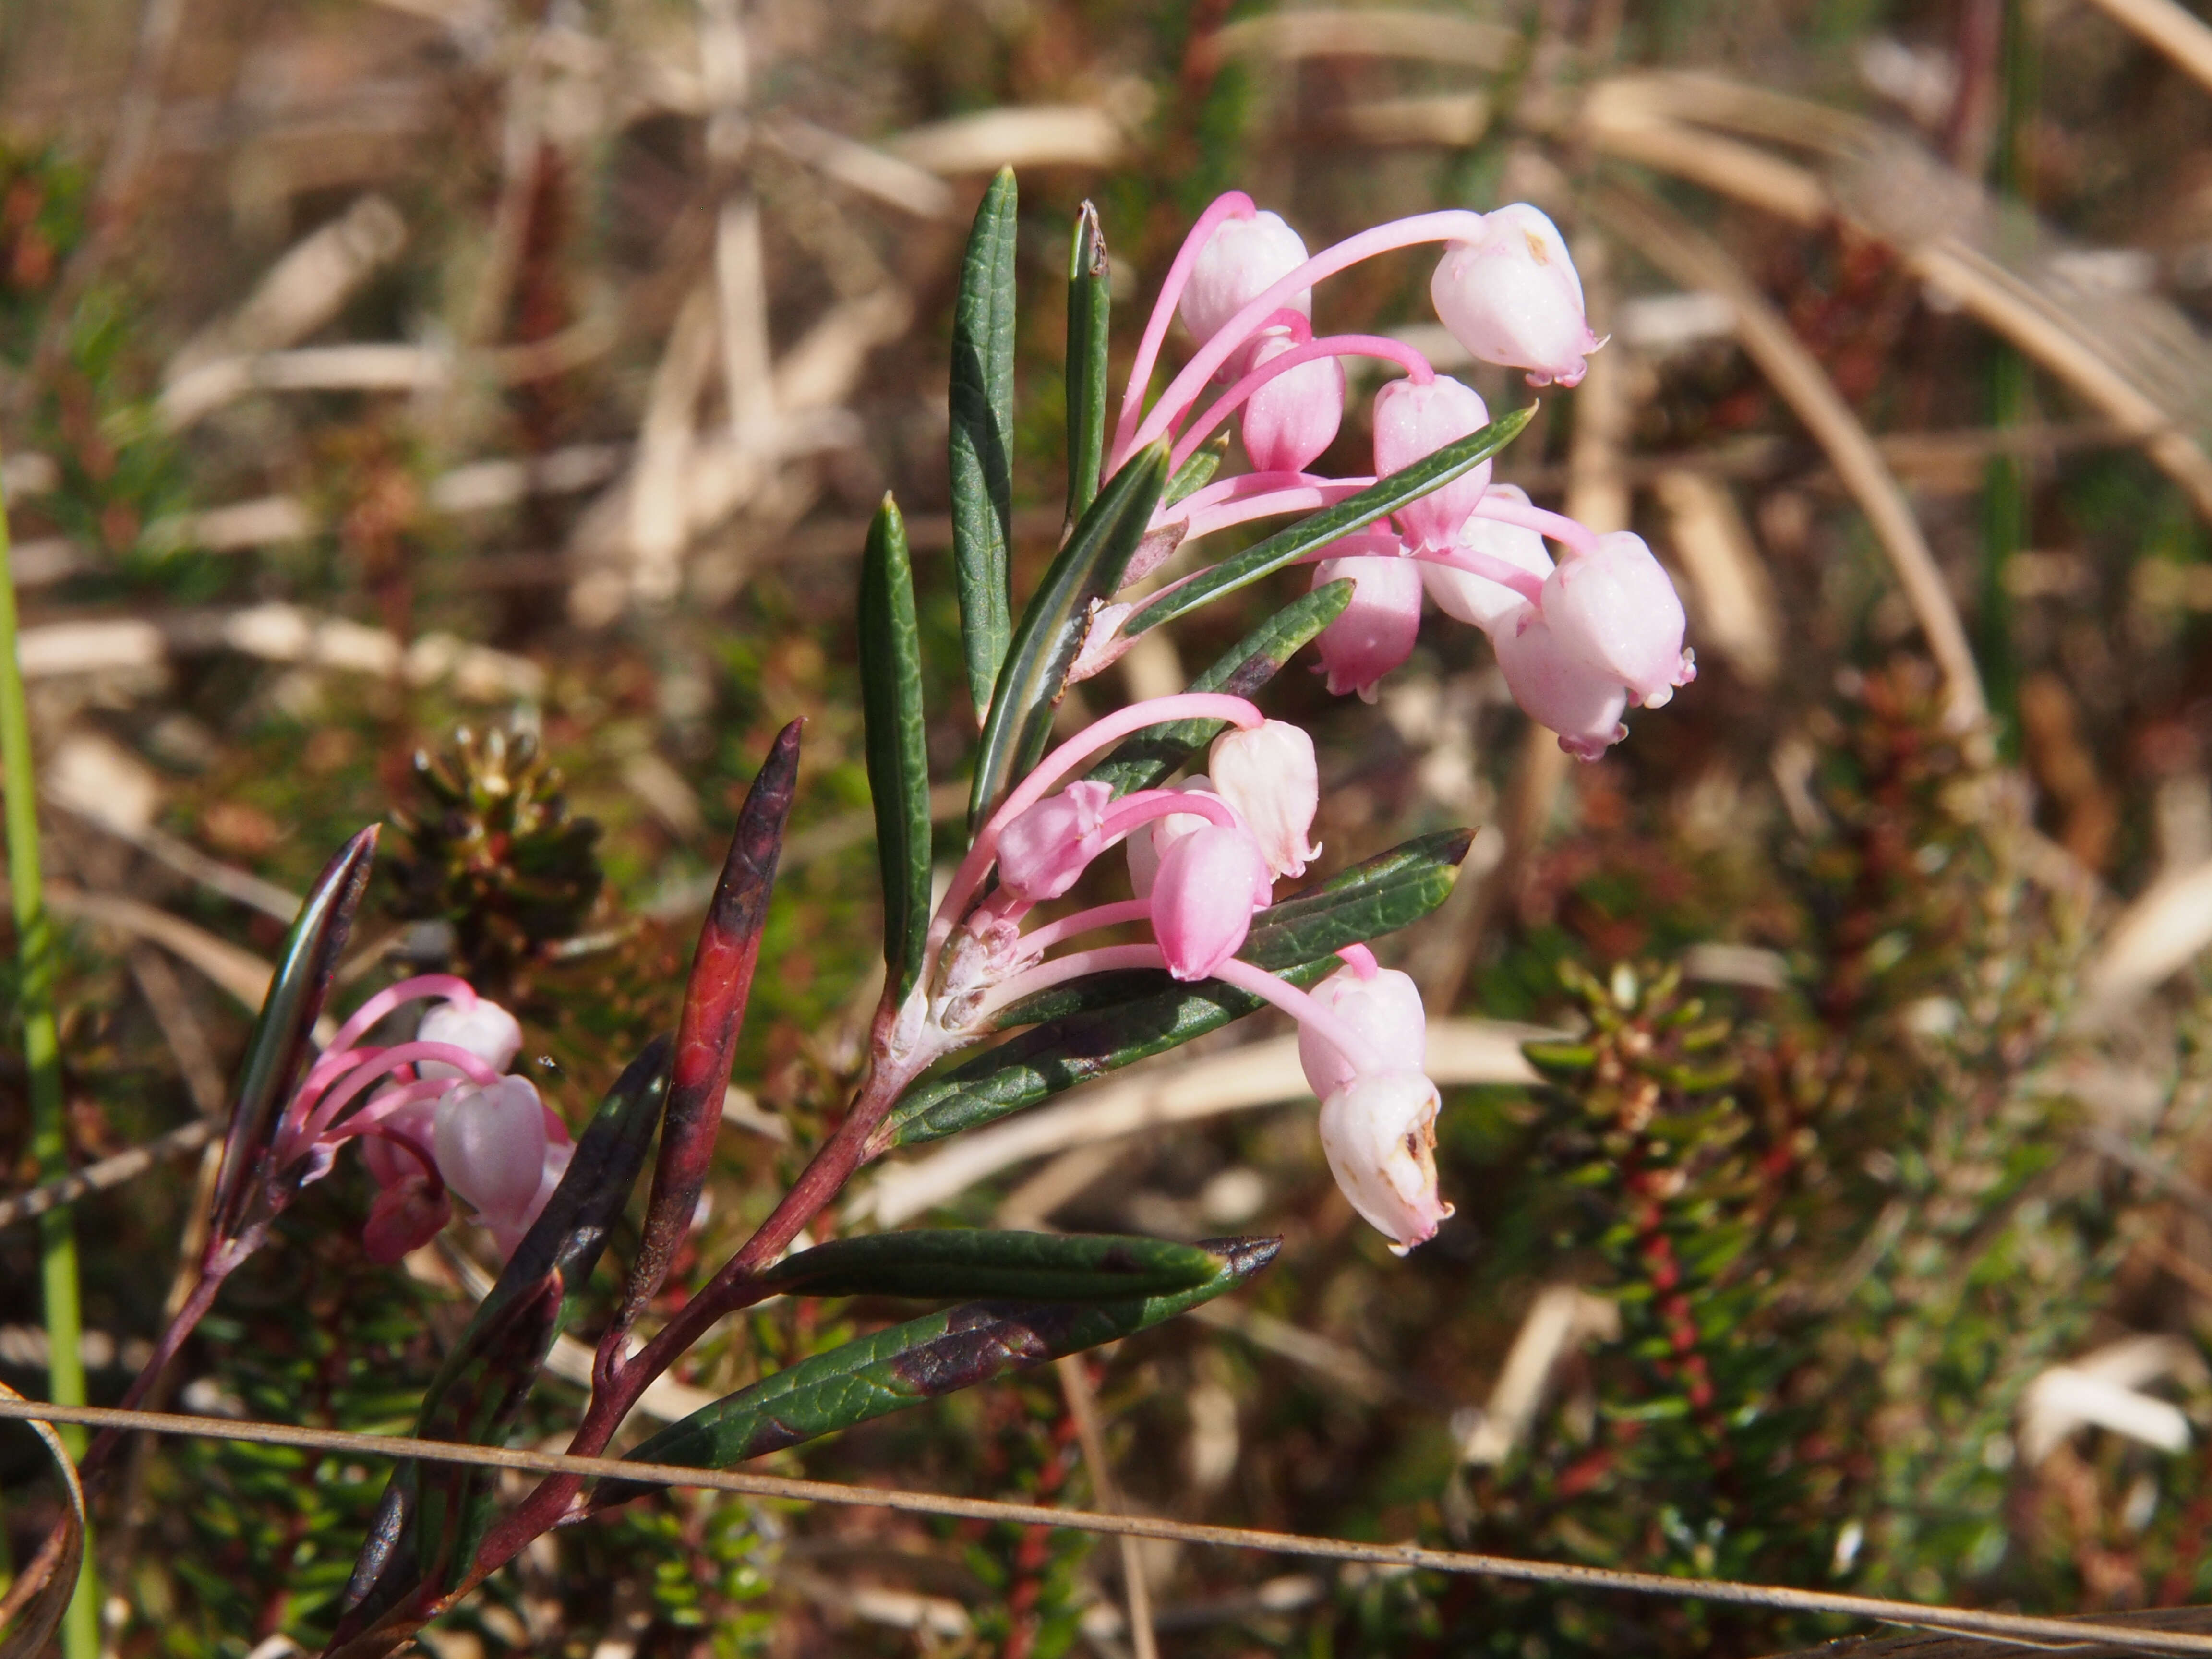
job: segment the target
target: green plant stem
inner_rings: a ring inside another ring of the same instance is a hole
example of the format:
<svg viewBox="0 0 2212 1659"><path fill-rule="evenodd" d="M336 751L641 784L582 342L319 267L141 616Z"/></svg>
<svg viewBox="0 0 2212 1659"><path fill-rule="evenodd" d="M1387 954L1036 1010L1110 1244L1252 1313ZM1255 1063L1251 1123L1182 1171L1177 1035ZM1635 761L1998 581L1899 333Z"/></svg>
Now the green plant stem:
<svg viewBox="0 0 2212 1659"><path fill-rule="evenodd" d="M18 654L16 609L4 497L0 499L0 784L4 784L7 857L19 956L19 1004L30 1099L32 1152L40 1178L66 1172L67 1140L54 1001L55 954L50 923L44 910L33 766L26 697ZM42 1293L49 1348L49 1397L53 1403L76 1406L86 1402L79 1276L72 1208L64 1205L40 1216ZM62 1632L64 1659L99 1659L98 1604L88 1540L85 1561ZM82 1461L86 1448L84 1430L73 1425L59 1431L72 1457Z"/></svg>

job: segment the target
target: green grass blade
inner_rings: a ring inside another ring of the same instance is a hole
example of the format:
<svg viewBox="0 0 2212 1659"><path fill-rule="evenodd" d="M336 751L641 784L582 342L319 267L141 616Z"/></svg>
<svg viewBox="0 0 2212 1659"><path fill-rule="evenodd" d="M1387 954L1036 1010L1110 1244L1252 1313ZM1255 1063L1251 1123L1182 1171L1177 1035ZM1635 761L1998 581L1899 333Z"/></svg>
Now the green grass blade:
<svg viewBox="0 0 2212 1659"><path fill-rule="evenodd" d="M1317 513L1220 562L1180 586L1164 592L1133 613L1122 626L1124 634L1133 637L1259 580L1310 553L1382 518L1454 479L1496 454L1526 427L1538 406L1532 404L1506 415L1335 505Z"/></svg>
<svg viewBox="0 0 2212 1659"><path fill-rule="evenodd" d="M979 711L989 707L1011 632L1010 550L1016 291L1017 185L1011 167L993 179L976 213L967 248L956 306L951 354L949 456L953 552L961 611L963 647L971 696Z"/></svg>
<svg viewBox="0 0 2212 1659"><path fill-rule="evenodd" d="M1079 209L1072 239L1068 282L1066 359L1068 487L1066 520L1071 526L1079 520L1097 495L1105 442L1109 372L1110 261L1097 210L1087 199Z"/></svg>
<svg viewBox="0 0 2212 1659"><path fill-rule="evenodd" d="M919 632L906 532L901 514L888 493L870 528L863 564L858 613L867 771L873 803L884 908L884 960L895 1001L903 1001L920 971L930 915L932 833Z"/></svg>

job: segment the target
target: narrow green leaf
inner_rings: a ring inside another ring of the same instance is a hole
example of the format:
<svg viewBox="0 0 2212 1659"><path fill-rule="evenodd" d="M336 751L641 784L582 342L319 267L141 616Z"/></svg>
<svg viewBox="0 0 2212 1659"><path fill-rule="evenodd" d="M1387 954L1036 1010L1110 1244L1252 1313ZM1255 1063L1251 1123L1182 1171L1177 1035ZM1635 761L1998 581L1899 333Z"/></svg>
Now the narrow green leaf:
<svg viewBox="0 0 2212 1659"><path fill-rule="evenodd" d="M864 558L858 612L867 770L873 802L884 909L884 958L895 1000L902 1003L920 969L928 925L932 875L931 821L919 634L905 526L894 501L887 493L870 529Z"/></svg>
<svg viewBox="0 0 2212 1659"><path fill-rule="evenodd" d="M1200 1285L1219 1271L1218 1257L1194 1245L1138 1237L945 1229L859 1236L820 1245L786 1258L764 1277L787 1293L825 1297L873 1295L951 1300L983 1297L1054 1302L1111 1300L1176 1293Z"/></svg>
<svg viewBox="0 0 2212 1659"><path fill-rule="evenodd" d="M1093 605L1114 593L1158 502L1169 453L1164 439L1131 458L1108 483L1077 526L1023 612L1009 648L981 738L971 791L969 823L971 836L1009 788L1040 759L1050 733L1053 712L1087 629Z"/></svg>
<svg viewBox="0 0 2212 1659"><path fill-rule="evenodd" d="M1348 578L1318 587L1270 617L1189 684L1188 690L1252 696L1347 606L1356 586ZM1219 735L1226 721L1193 719L1146 729L1120 744L1088 777L1112 784L1116 796L1157 786Z"/></svg>
<svg viewBox="0 0 2212 1659"><path fill-rule="evenodd" d="M1079 521L1097 495L1104 447L1108 402L1110 261L1097 210L1088 199L1081 204L1073 234L1069 264L1066 360L1068 488L1066 522L1071 526Z"/></svg>
<svg viewBox="0 0 2212 1659"><path fill-rule="evenodd" d="M1164 494L1164 503L1172 505L1210 483L1226 457L1231 435L1230 429L1225 428L1190 455L1173 474Z"/></svg>
<svg viewBox="0 0 2212 1659"><path fill-rule="evenodd" d="M1006 1010L1001 1024L1038 1023L956 1069L920 1084L895 1105L870 1143L872 1151L933 1140L997 1120L1134 1061L1181 1045L1260 1009L1261 1000L1212 979L1184 985L1158 970L1133 970L1090 976L1039 994ZM1276 904L1257 916L1240 957L1301 988L1310 987L1339 966L1335 951L1402 927L1433 909L1447 896L1472 835L1462 830L1419 837Z"/></svg>
<svg viewBox="0 0 2212 1659"><path fill-rule="evenodd" d="M1018 191L1013 171L1002 168L986 191L970 230L956 306L951 349L949 457L953 551L962 618L963 641L971 695L979 712L991 706L996 678L1008 645L1011 621L1010 565Z"/></svg>
<svg viewBox="0 0 2212 1659"><path fill-rule="evenodd" d="M1538 407L1532 404L1506 415L1335 505L1317 513L1220 562L1180 586L1164 592L1126 619L1123 634L1133 637L1253 582L1323 546L1382 518L1454 479L1494 455L1522 431Z"/></svg>
<svg viewBox="0 0 2212 1659"><path fill-rule="evenodd" d="M720 1468L1145 1330L1240 1285L1271 1261L1280 1244L1276 1238L1208 1241L1198 1247L1209 1256L1213 1270L1202 1284L1171 1293L1080 1304L975 1303L945 1310L860 1338L779 1372L653 1435L627 1455L629 1461ZM641 1495L641 1487L611 1482L593 1495L592 1507L601 1508Z"/></svg>

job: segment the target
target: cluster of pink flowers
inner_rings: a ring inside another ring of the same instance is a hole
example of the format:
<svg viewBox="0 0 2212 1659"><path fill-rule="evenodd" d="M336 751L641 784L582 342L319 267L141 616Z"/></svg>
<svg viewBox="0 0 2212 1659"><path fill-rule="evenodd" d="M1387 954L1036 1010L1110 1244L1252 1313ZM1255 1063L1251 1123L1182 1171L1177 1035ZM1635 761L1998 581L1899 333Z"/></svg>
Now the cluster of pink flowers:
<svg viewBox="0 0 2212 1659"><path fill-rule="evenodd" d="M891 1038L896 1056L914 1069L985 1034L1006 1009L1039 991L1080 976L1121 969L1162 968L1177 980L1218 979L1273 1004L1298 1020L1307 1077L1323 1103L1321 1131L1331 1168L1353 1206L1402 1252L1429 1237L1452 1207L1438 1198L1432 1152L1438 1091L1420 1069L1425 1022L1418 993L1407 975L1381 969L1364 946L1343 951L1347 966L1310 994L1238 957L1255 913L1271 904L1275 879L1301 876L1321 849L1310 841L1320 788L1311 738L1237 696L1193 692L1139 703L1103 718L1048 757L984 825L936 913L928 943L937 970L915 990ZM1109 784L1070 775L1112 743L1146 726L1197 718L1229 723L1209 750L1207 774L1116 798ZM1094 861L1116 846L1123 847L1134 898L1091 908L1041 926L1024 926L1036 906L1066 893ZM1047 959L1048 950L1099 928L1140 923L1151 927L1151 943L1084 947Z"/></svg>
<svg viewBox="0 0 2212 1659"><path fill-rule="evenodd" d="M308 1073L286 1109L273 1149L279 1168L306 1158L310 1182L327 1173L344 1141L360 1139L364 1162L379 1188L365 1231L367 1251L376 1261L392 1262L434 1237L453 1217L449 1194L459 1194L491 1233L502 1260L511 1254L556 1187L574 1151L568 1128L526 1078L507 1073L521 1047L521 1030L513 1014L453 975L429 975L403 981L371 997L349 1018ZM364 1047L360 1040L377 1024L407 1003L439 998L421 1017L413 1042Z"/></svg>
<svg viewBox="0 0 2212 1659"><path fill-rule="evenodd" d="M1109 470L1141 446L1172 434L1177 466L1234 416L1254 471L1215 481L1161 508L1127 580L1137 581L1185 544L1234 525L1332 505L1489 423L1482 398L1399 341L1368 335L1313 336L1311 285L1368 257L1424 242L1446 245L1430 287L1437 317L1477 361L1526 369L1531 385L1576 386L1601 341L1589 329L1578 278L1563 240L1547 216L1530 205L1426 214L1374 228L1311 258L1294 229L1233 191L1201 215L1167 276L1124 397ZM1413 653L1425 593L1446 614L1486 632L1514 699L1577 757L1593 760L1627 733L1620 718L1630 702L1656 708L1695 676L1679 596L1643 539L1627 532L1599 535L1574 520L1534 507L1517 488L1492 484L1486 461L1376 525L1313 553L1316 584L1349 577L1355 597L1317 641L1330 691L1374 697L1377 683ZM1379 358L1405 371L1378 391L1373 410L1373 475L1333 478L1308 471L1338 436L1346 391L1343 358ZM1141 404L1173 316L1179 314L1200 349L1147 411ZM1093 672L1117 654L1116 629L1130 606L1102 611L1080 667ZM1194 416L1209 383L1227 386ZM1558 564L1544 550L1547 537L1563 549Z"/></svg>

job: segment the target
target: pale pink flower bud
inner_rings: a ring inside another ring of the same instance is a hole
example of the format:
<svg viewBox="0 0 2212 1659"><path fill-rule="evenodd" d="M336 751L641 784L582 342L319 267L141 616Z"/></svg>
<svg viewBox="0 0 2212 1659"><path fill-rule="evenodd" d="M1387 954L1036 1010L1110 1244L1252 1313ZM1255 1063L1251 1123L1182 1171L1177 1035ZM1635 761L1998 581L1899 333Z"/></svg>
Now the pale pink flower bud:
<svg viewBox="0 0 2212 1659"><path fill-rule="evenodd" d="M1430 596L1446 615L1489 631L1526 603L1523 596L1495 581L1440 564L1424 562L1421 566L1422 580ZM1540 579L1552 572L1553 563L1539 532L1474 514L1468 517L1455 545L1498 558ZM1486 494L1526 506L1529 501L1524 490L1512 485L1493 485Z"/></svg>
<svg viewBox="0 0 2212 1659"><path fill-rule="evenodd" d="M1330 1168L1344 1194L1361 1216L1392 1241L1391 1250L1401 1256L1433 1236L1440 1221L1455 1212L1438 1194L1433 1153L1439 1096L1435 1085L1419 1071L1404 1070L1358 1077L1325 1099L1319 1115L1319 1130Z"/></svg>
<svg viewBox="0 0 2212 1659"><path fill-rule="evenodd" d="M1528 369L1531 386L1577 385L1587 370L1586 356L1604 343L1589 328L1581 285L1565 244L1550 218L1531 205L1516 203L1484 216L1478 240L1449 244L1431 279L1431 295L1438 317L1453 337L1479 362Z"/></svg>
<svg viewBox="0 0 2212 1659"><path fill-rule="evenodd" d="M1152 896L1160 860L1169 846L1212 822L1202 814L1175 812L1142 823L1130 832L1124 845L1134 897L1146 900ZM1176 787L1178 793L1201 793L1215 799L1221 799L1206 775L1194 775Z"/></svg>
<svg viewBox="0 0 2212 1659"><path fill-rule="evenodd" d="M1671 699L1674 689L1694 678L1694 665L1682 647L1686 618L1680 600L1668 576L1641 538L1625 531L1601 535L1593 553L1567 559L1545 581L1540 608L1559 647L1576 659L1626 684L1633 698L1645 707L1658 708Z"/></svg>
<svg viewBox="0 0 2212 1659"><path fill-rule="evenodd" d="M1346 375L1340 359L1316 358L1285 371L1252 392L1242 409L1241 435L1254 469L1260 471L1302 472L1328 449L1339 432L1346 391ZM1254 351L1253 368L1262 368L1273 358L1294 349L1291 340L1278 338L1259 342Z"/></svg>
<svg viewBox="0 0 2212 1659"><path fill-rule="evenodd" d="M1176 310L1195 342L1206 343L1235 314L1308 259L1305 246L1300 236L1275 213L1261 210L1249 219L1226 219L1216 228L1194 262ZM1227 378L1241 377L1252 366L1249 346L1232 354L1219 372ZM1311 318L1310 289L1296 294L1283 307Z"/></svg>
<svg viewBox="0 0 2212 1659"><path fill-rule="evenodd" d="M534 1087L524 1078L508 1075L485 1087L463 1084L439 1099L432 1142L439 1172L445 1182L494 1224L509 1224L532 1202L543 1180L548 1137L544 1110Z"/></svg>
<svg viewBox="0 0 2212 1659"><path fill-rule="evenodd" d="M1253 911L1267 902L1271 891L1266 863L1253 836L1242 828L1210 823L1175 842L1163 853L1151 896L1153 932L1171 976L1186 981L1205 978L1236 953L1247 936Z"/></svg>
<svg viewBox="0 0 2212 1659"><path fill-rule="evenodd" d="M1374 409L1375 466L1378 477L1397 472L1489 423L1486 404L1474 391L1450 377L1440 376L1425 386L1407 379L1389 381L1377 392ZM1489 483L1492 465L1486 459L1455 479L1401 508L1395 518L1408 543L1417 548L1446 548L1454 543Z"/></svg>
<svg viewBox="0 0 2212 1659"><path fill-rule="evenodd" d="M1409 975L1394 969L1380 969L1364 980L1349 969L1334 973L1313 989L1312 997L1363 1037L1391 1070L1423 1071L1425 1065L1426 1016L1417 985ZM1324 1101L1346 1088L1359 1073L1352 1060L1310 1025L1301 1025L1298 1038L1300 1060L1311 1090Z"/></svg>
<svg viewBox="0 0 2212 1659"><path fill-rule="evenodd" d="M1317 636L1317 648L1332 696L1356 690L1364 701L1374 702L1378 680L1408 659L1417 641L1423 588L1419 564L1407 557L1358 556L1324 560L1316 565L1315 586L1347 577L1356 583L1351 604Z"/></svg>
<svg viewBox="0 0 2212 1659"><path fill-rule="evenodd" d="M1322 848L1307 842L1318 804L1318 772L1313 741L1308 732L1290 723L1270 720L1252 729L1230 728L1213 742L1208 760L1215 789L1251 829L1273 876L1295 878L1304 874L1308 860L1318 855Z"/></svg>
<svg viewBox="0 0 2212 1659"><path fill-rule="evenodd" d="M1491 636L1508 688L1516 703L1536 721L1558 733L1562 749L1584 761L1595 761L1611 744L1627 736L1620 717L1626 706L1628 692L1618 678L1592 667L1564 649L1536 607L1524 604L1516 617L1500 623Z"/></svg>
<svg viewBox="0 0 2212 1659"><path fill-rule="evenodd" d="M443 1187L429 1178L419 1167L382 1187L373 1201L363 1235L364 1249L372 1261L390 1266L436 1236L451 1218L451 1203Z"/></svg>
<svg viewBox="0 0 2212 1659"><path fill-rule="evenodd" d="M416 1030L416 1040L451 1044L478 1057L493 1071L505 1073L522 1046L522 1031L514 1016L495 1002L480 997L471 1006L446 1000L433 1005L423 1013ZM422 1078L462 1077L459 1068L438 1061L422 1061L416 1068Z"/></svg>
<svg viewBox="0 0 2212 1659"><path fill-rule="evenodd" d="M1008 823L1001 833L997 849L1000 884L1017 899L1035 903L1065 894L1103 848L1103 818L1114 796L1110 786L1100 781L1079 781L1031 806Z"/></svg>

